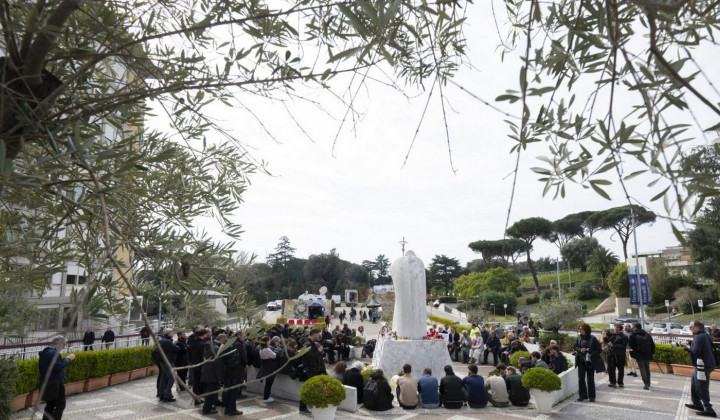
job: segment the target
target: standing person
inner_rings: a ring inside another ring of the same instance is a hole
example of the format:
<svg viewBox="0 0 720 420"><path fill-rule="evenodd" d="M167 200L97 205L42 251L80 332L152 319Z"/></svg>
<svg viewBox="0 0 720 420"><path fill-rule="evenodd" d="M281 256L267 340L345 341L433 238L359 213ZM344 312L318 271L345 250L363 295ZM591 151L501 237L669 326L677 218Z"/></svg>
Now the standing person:
<svg viewBox="0 0 720 420"><path fill-rule="evenodd" d="M464 403L463 382L454 372L451 365L444 365L445 376L440 380L440 402L445 408L452 409L458 409L462 407Z"/></svg>
<svg viewBox="0 0 720 420"><path fill-rule="evenodd" d="M629 345L626 349L626 358L628 366L631 369L627 376L637 377L636 368L636 364L630 353L631 351ZM623 334L629 339L632 334L632 329L630 324L624 324L623 330Z"/></svg>
<svg viewBox="0 0 720 420"><path fill-rule="evenodd" d="M632 357L636 360L644 385L643 389L649 390L651 382L650 376L649 363L655 351L655 345L651 336L643 329L639 323L634 323L632 333L629 339L629 346L632 353Z"/></svg>
<svg viewBox="0 0 720 420"><path fill-rule="evenodd" d="M226 370L224 365L225 361L225 357L220 357L219 351L220 347L224 344L227 338L226 334L220 333L214 341L208 340L205 344L203 352L203 357L205 362L202 366L201 381L203 384L205 392L211 393L205 397L202 414L215 414L219 412L215 407L220 387L220 383L224 383Z"/></svg>
<svg viewBox="0 0 720 420"><path fill-rule="evenodd" d="M352 368L347 370L346 371L343 378L343 384L347 386L354 387L356 388L357 400L358 405L363 403L363 397L364 381L362 377L362 373L363 365L361 361L356 361L352 366Z"/></svg>
<svg viewBox="0 0 720 420"><path fill-rule="evenodd" d="M189 357L188 338L186 333L180 333L177 340L176 345L178 349L176 360L176 367L181 368L189 366ZM184 391L187 389L188 381L188 368L177 370L177 374L182 383L179 387L179 391Z"/></svg>
<svg viewBox="0 0 720 420"><path fill-rule="evenodd" d="M207 329L201 328L194 334L194 338L191 342L189 339L189 352L190 364L194 366L199 365L199 366L192 368L193 388L193 392L196 396L204 393L204 385L202 381L202 375L203 365L198 364L203 363L204 357L204 351L206 346L210 340L211 335L211 331ZM195 401L195 406L202 404L203 400L198 397Z"/></svg>
<svg viewBox="0 0 720 420"><path fill-rule="evenodd" d="M172 402L176 401L172 394L172 388L175 382L173 374L173 368L176 364L177 360L177 355L180 350L173 341L174 333L171 329L167 329L164 331L164 335L160 340L160 345L169 363L169 366L164 360L160 360L160 377L158 393L161 402Z"/></svg>
<svg viewBox="0 0 720 420"><path fill-rule="evenodd" d="M715 369L715 359L713 354L712 339L707 333L702 322L695 320L690 327L694 335L692 345L684 344L685 348L690 351L692 364L694 368L691 383L691 394L692 404L686 404L687 407L696 410L698 416L711 417L718 417L710 404L709 385L709 373Z"/></svg>
<svg viewBox="0 0 720 420"><path fill-rule="evenodd" d="M55 336L52 341L52 345L47 347L40 352L38 364L41 384L40 389L45 384L44 391L41 400L45 400L46 404L44 411L43 420L61 420L66 405L64 381L65 377L65 368L75 357L73 353L63 359L59 353L66 347L66 339L62 336Z"/></svg>
<svg viewBox="0 0 720 420"><path fill-rule="evenodd" d="M418 392L418 379L411 375L412 369L411 364L405 364L403 367L403 375L397 381L396 394L397 392L398 401L401 407L405 409L414 409L419 405Z"/></svg>
<svg viewBox="0 0 720 420"><path fill-rule="evenodd" d="M95 340L95 335L94 331L92 327L88 326L87 331L84 333L83 338L83 350L86 351L91 351L95 350L93 345Z"/></svg>
<svg viewBox="0 0 720 420"><path fill-rule="evenodd" d="M615 324L613 333L607 337L608 352L607 353L607 364L609 380L608 386L612 388L619 387L624 389L624 367L626 360L626 354L628 342L628 337L623 334L622 327L620 324Z"/></svg>
<svg viewBox="0 0 720 420"><path fill-rule="evenodd" d="M488 395L485 386L485 382L483 377L477 374L479 369L473 364L468 366L468 375L464 378L462 380L465 390L467 403L472 408L486 408L488 401Z"/></svg>
<svg viewBox="0 0 720 420"><path fill-rule="evenodd" d="M521 379L521 375L519 375L514 367L508 365L507 370L507 374L505 378L506 385L508 392L508 400L515 406L526 406L529 404L530 396L529 390L522 385Z"/></svg>
<svg viewBox="0 0 720 420"><path fill-rule="evenodd" d="M145 346L149 345L150 337L150 331L146 325L141 328L140 332L141 341L141 345Z"/></svg>
<svg viewBox="0 0 720 420"><path fill-rule="evenodd" d="M278 361L278 353L274 345L272 345L269 337L263 337L260 341L260 346L261 348L259 353L261 361L261 367L257 374L257 379L264 378L263 403L269 403L275 400L270 396L273 383L276 375L272 373L278 369L277 359ZM273 344L277 342L272 341Z"/></svg>
<svg viewBox="0 0 720 420"><path fill-rule="evenodd" d="M323 360L323 347L318 344L321 336L319 328L313 328L309 331L308 338L303 342L302 348L308 348L307 352L302 357L302 364L308 378L319 375L326 374L326 370ZM310 415L311 413L304 402L300 401L299 404L299 413L306 415Z"/></svg>
<svg viewBox="0 0 720 420"><path fill-rule="evenodd" d="M225 378L224 387L229 389L223 393L222 399L225 404L225 416L238 416L243 413L237 409L237 400L240 393L240 388L236 386L243 383L245 379L245 368L247 368L247 348L245 345L245 333L239 331L235 333L236 340L230 348L230 355L226 356L227 360L225 364Z"/></svg>
<svg viewBox="0 0 720 420"><path fill-rule="evenodd" d="M105 344L105 348L108 349L111 347L114 342L115 338L115 334L110 326L109 325L106 331L103 335L101 342Z"/></svg>
<svg viewBox="0 0 720 420"><path fill-rule="evenodd" d="M578 336L573 347L576 353L575 364L578 372L579 388L579 396L578 401L583 401L589 398L589 402L594 402L596 396L594 376L596 370L595 367L599 364L603 364L600 357L601 347L598 339L591 334L591 327L586 323L581 323L578 329Z"/></svg>

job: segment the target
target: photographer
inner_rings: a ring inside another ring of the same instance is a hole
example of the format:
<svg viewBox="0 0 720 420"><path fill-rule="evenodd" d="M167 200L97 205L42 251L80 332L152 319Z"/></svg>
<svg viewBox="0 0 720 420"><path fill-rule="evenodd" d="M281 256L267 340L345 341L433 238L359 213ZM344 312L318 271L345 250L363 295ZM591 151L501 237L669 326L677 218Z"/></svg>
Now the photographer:
<svg viewBox="0 0 720 420"><path fill-rule="evenodd" d="M613 331L609 331L604 340L607 345L607 363L609 382L608 386L612 388L620 387L624 389L624 367L626 360L626 351L628 343L628 338L623 332L622 324L616 324Z"/></svg>
<svg viewBox="0 0 720 420"><path fill-rule="evenodd" d="M690 328L693 332L694 338L690 344L684 344L683 347L690 351L692 364L694 368L691 383L691 394L692 404L686 404L686 407L697 410L697 416L716 417L716 414L710 403L709 388L709 373L715 369L715 361L712 349L712 340L705 330L704 324L697 320L690 323Z"/></svg>
<svg viewBox="0 0 720 420"><path fill-rule="evenodd" d="M575 351L575 363L578 372L579 388L579 396L578 401L583 401L587 399L592 403L595 399L596 395L595 388L594 373L604 371L604 365L600 356L601 350L601 346L597 338L591 334L591 328L586 322L579 325L578 336L573 347Z"/></svg>

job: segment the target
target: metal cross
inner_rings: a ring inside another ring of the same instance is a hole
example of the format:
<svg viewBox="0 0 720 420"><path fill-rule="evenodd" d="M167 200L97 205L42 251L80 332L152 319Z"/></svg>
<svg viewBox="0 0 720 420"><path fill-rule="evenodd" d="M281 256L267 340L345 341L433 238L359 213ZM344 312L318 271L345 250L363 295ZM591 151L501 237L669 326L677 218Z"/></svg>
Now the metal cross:
<svg viewBox="0 0 720 420"><path fill-rule="evenodd" d="M398 242L402 245L402 254L404 257L405 253L405 246L408 242L406 241L404 237L403 236L402 241Z"/></svg>

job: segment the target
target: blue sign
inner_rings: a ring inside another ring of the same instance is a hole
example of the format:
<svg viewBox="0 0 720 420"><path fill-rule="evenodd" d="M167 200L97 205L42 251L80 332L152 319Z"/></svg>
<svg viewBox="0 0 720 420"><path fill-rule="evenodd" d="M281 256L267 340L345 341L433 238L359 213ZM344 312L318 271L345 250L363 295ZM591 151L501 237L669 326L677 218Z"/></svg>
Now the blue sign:
<svg viewBox="0 0 720 420"><path fill-rule="evenodd" d="M650 295L648 274L640 274L639 278L640 284L640 292L643 305L651 305ZM630 292L630 305L640 305L640 300L638 297L638 291L637 287L638 277L636 274L629 274L628 276Z"/></svg>

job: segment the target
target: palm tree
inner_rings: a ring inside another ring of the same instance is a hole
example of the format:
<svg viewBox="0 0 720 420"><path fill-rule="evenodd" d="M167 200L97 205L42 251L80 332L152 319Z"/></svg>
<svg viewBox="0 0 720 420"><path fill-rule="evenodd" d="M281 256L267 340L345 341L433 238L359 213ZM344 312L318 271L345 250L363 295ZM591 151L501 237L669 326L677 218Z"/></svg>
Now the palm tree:
<svg viewBox="0 0 720 420"><path fill-rule="evenodd" d="M619 258L612 252L602 246L598 246L590 256L587 261L587 266L588 270L597 272L602 279L605 280L619 262Z"/></svg>

